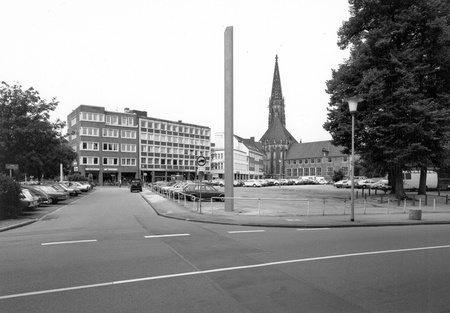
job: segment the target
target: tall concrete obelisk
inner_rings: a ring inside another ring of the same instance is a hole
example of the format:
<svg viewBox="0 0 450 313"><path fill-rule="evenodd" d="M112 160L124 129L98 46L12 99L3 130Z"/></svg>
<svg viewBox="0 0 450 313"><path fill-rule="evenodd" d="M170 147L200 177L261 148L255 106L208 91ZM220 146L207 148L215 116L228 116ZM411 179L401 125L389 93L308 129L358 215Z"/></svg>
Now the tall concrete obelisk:
<svg viewBox="0 0 450 313"><path fill-rule="evenodd" d="M234 133L233 124L233 27L230 26L226 28L224 37L225 41L224 61L225 65L224 78L225 85L224 100L225 118L224 122L225 132L225 143L224 141L225 159L224 169L225 175L225 197L230 198L234 197L234 168L233 151L234 153L233 144L233 131ZM234 212L234 203L233 199L225 199L225 211Z"/></svg>

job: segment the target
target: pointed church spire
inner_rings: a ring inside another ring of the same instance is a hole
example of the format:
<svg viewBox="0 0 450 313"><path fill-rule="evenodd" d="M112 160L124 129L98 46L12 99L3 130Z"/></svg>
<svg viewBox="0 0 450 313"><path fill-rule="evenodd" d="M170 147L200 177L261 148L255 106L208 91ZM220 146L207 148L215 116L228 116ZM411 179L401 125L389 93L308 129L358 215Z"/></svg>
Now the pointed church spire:
<svg viewBox="0 0 450 313"><path fill-rule="evenodd" d="M273 80L271 96L269 100L269 127L273 122L275 117L278 117L284 127L286 127L284 97L283 99L282 93L280 77L278 62L278 57L276 54L275 61L275 66Z"/></svg>

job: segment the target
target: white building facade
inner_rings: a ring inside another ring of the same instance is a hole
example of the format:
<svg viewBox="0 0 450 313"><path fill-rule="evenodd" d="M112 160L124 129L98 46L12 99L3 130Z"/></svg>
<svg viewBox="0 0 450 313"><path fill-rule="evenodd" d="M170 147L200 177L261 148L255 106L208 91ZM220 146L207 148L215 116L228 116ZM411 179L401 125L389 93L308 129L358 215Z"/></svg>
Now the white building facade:
<svg viewBox="0 0 450 313"><path fill-rule="evenodd" d="M233 139L233 150L234 166L233 171L235 180L258 179L262 178L264 174L264 163L263 161L264 155L260 150L259 143L254 142L254 137L249 139L245 139L235 135ZM225 154L224 139L224 133L215 133L215 137L214 145L211 149L211 175L213 179L217 178L224 179L224 166L225 162L224 158Z"/></svg>

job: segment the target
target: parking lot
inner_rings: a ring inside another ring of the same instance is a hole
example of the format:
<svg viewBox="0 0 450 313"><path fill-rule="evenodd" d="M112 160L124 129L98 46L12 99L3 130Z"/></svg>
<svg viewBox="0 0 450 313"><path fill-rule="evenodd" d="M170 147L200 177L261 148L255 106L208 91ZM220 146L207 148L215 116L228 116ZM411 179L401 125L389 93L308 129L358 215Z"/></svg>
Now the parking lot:
<svg viewBox="0 0 450 313"><path fill-rule="evenodd" d="M240 187L234 188L234 211L239 214L260 215L294 216L321 215L335 215L350 214L351 206L351 188L336 188L331 185L291 185L289 186L276 186L255 188L247 187ZM439 197L436 192L429 192L427 196L418 196L414 193L409 193L409 200L399 202L395 199L395 195L391 195L382 191L355 189L355 214L385 214L406 213L409 209L421 207L423 211L444 210L450 210L450 205L446 204L448 192L441 192ZM173 193L163 195L192 210L200 211L204 213L219 214L224 211L224 203L219 201L211 201L193 202L183 198L179 198ZM223 192L225 187L215 187Z"/></svg>

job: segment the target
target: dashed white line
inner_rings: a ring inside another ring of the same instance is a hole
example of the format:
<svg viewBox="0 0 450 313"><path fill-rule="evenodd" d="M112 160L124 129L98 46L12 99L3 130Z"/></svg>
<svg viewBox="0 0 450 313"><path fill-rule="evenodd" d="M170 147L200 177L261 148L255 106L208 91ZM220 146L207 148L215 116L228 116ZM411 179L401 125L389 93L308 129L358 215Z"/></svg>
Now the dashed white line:
<svg viewBox="0 0 450 313"><path fill-rule="evenodd" d="M91 240L81 240L73 241L55 242L41 243L42 246L53 245L74 244L72 243L82 243L97 242L97 240L95 239Z"/></svg>
<svg viewBox="0 0 450 313"><path fill-rule="evenodd" d="M187 272L157 276L148 277L126 280L116 281L94 284L69 287L45 290L23 293L0 296L0 300L22 297L53 293L76 290L86 289L131 283L164 279L214 273L227 271L231 271L248 269L280 265L316 261L343 258L363 256L380 254L397 253L416 251L420 251L438 249L446 249L450 248L449 244L444 246L436 246L401 249L392 250L374 251L347 254L318 257L280 261L249 265L214 269L201 271Z"/></svg>
<svg viewBox="0 0 450 313"><path fill-rule="evenodd" d="M265 230L249 230L245 231L229 231L227 232L231 234L244 233L250 233L265 232Z"/></svg>
<svg viewBox="0 0 450 313"><path fill-rule="evenodd" d="M173 234L159 235L155 235L143 236L146 238L157 238L170 237L185 236L189 236L191 235L187 233L184 233L180 234Z"/></svg>

